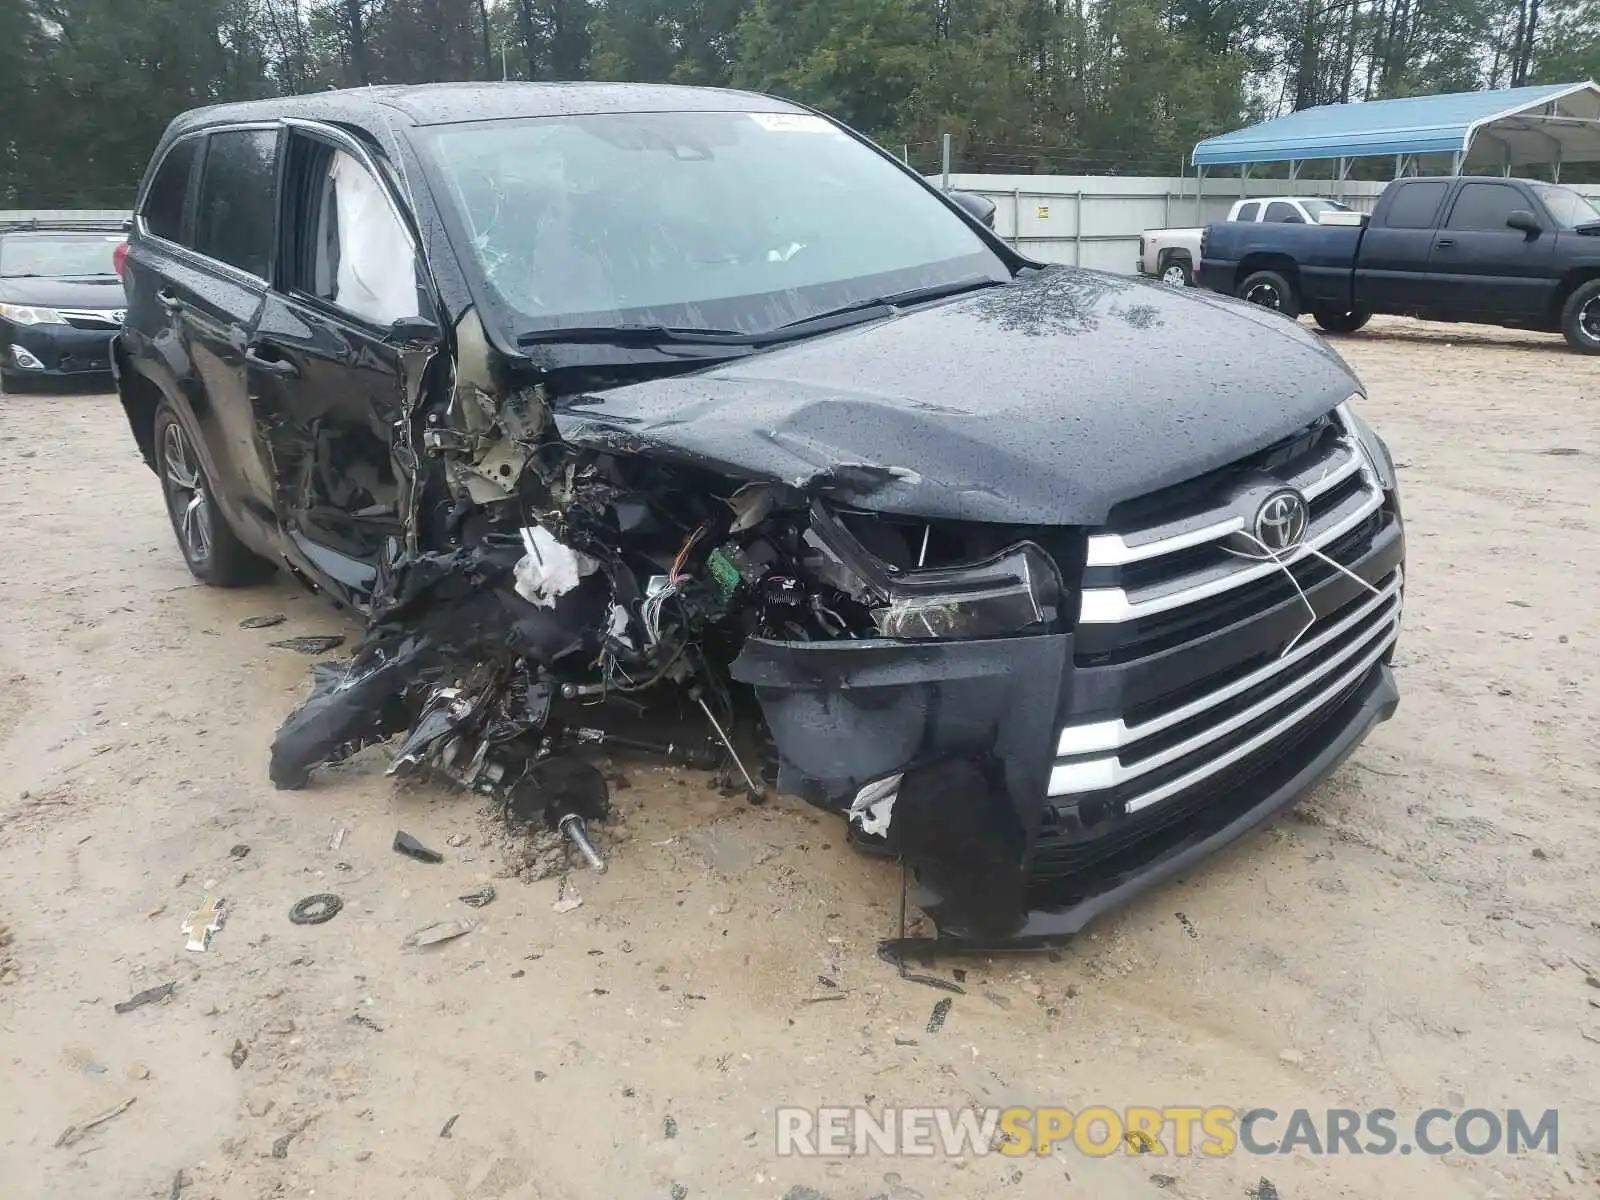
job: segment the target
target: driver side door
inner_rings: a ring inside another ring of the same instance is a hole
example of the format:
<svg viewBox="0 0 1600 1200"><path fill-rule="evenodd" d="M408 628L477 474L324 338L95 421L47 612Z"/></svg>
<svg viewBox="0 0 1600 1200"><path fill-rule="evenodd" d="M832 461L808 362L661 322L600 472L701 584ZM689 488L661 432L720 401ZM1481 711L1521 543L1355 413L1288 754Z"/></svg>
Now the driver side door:
<svg viewBox="0 0 1600 1200"><path fill-rule="evenodd" d="M279 269L246 355L251 394L271 454L278 518L297 563L355 607L366 609L385 568L404 543L403 487L394 460L396 437L409 417L407 356L394 337L395 323L431 318L411 232L373 158L341 132L297 126L288 129L284 149Z"/></svg>

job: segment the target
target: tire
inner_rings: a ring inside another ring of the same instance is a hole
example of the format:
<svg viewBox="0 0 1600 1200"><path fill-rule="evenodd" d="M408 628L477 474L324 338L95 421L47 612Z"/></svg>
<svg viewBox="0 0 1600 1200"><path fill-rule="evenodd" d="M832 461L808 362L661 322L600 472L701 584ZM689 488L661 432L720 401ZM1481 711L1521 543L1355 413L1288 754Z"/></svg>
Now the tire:
<svg viewBox="0 0 1600 1200"><path fill-rule="evenodd" d="M1300 311L1299 299L1292 284L1281 274L1268 270L1253 272L1240 283L1235 293L1236 297L1272 310L1292 319L1298 318Z"/></svg>
<svg viewBox="0 0 1600 1200"><path fill-rule="evenodd" d="M1600 279L1592 279L1575 288L1563 306L1561 328L1568 343L1579 352L1592 355L1600 355Z"/></svg>
<svg viewBox="0 0 1600 1200"><path fill-rule="evenodd" d="M1319 327L1328 332L1335 333L1352 333L1358 331L1369 322L1373 314L1366 310L1355 309L1345 312L1340 312L1329 310L1314 310L1313 316Z"/></svg>
<svg viewBox="0 0 1600 1200"><path fill-rule="evenodd" d="M188 435L169 402L163 400L155 412L153 440L156 470L175 537L191 573L204 584L217 587L238 587L262 581L271 576L273 565L252 552L238 538L211 498L214 491Z"/></svg>
<svg viewBox="0 0 1600 1200"><path fill-rule="evenodd" d="M1171 257L1161 266L1158 277L1161 281L1173 286L1184 287L1193 287L1193 274L1191 265L1188 259L1179 257Z"/></svg>

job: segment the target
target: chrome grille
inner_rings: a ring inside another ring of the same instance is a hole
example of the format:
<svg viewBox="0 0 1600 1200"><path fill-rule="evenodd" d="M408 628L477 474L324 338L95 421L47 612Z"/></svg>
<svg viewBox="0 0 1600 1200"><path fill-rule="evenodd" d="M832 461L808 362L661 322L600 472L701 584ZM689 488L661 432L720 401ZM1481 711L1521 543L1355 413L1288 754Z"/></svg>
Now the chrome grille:
<svg viewBox="0 0 1600 1200"><path fill-rule="evenodd" d="M1259 637L1260 621L1283 630L1286 613L1310 603L1295 599L1321 588L1347 565L1362 561L1394 515L1345 407L1245 462L1133 506L1134 514L1088 535L1076 655L1081 667L1186 654L1191 641ZM1297 736L1361 683L1390 651L1399 633L1403 587L1401 570L1396 567L1331 608L1323 599L1307 615L1319 614L1291 645L1220 655L1224 662L1128 701L1113 717L1070 724L1061 730L1047 792L1054 802L1075 804L1086 824L1135 813L1197 789ZM1309 513L1301 549L1289 551L1276 563L1238 552L1263 492L1288 486L1304 496ZM1346 598L1355 590L1348 581L1340 586Z"/></svg>
<svg viewBox="0 0 1600 1200"><path fill-rule="evenodd" d="M1086 585L1082 592L1079 621L1083 624L1120 624L1191 605L1272 577L1283 578L1281 568L1274 562L1253 562L1228 552L1227 540L1246 531L1249 513L1205 511L1142 527L1133 533L1097 532L1088 537L1086 568L1114 568L1118 581L1110 586ZM1383 492L1341 412L1339 436L1320 439L1310 453L1272 473L1272 478L1298 489L1308 502L1310 519L1303 543L1322 552L1378 513L1384 502ZM1295 565L1316 561L1312 555L1302 553Z"/></svg>
<svg viewBox="0 0 1600 1200"><path fill-rule="evenodd" d="M1123 718L1063 728L1048 791L1052 797L1119 789L1146 776L1163 775L1161 780L1122 798L1121 810L1132 813L1184 791L1270 743L1362 678L1386 654L1398 636L1403 578L1397 570L1375 596L1368 594L1311 632L1292 651L1196 699L1130 724ZM1233 739L1223 753L1207 753L1210 746L1258 724L1243 740ZM1177 766L1178 774L1161 770Z"/></svg>
<svg viewBox="0 0 1600 1200"><path fill-rule="evenodd" d="M118 329L122 326L124 318L124 310L58 309L56 310L73 328L88 329Z"/></svg>

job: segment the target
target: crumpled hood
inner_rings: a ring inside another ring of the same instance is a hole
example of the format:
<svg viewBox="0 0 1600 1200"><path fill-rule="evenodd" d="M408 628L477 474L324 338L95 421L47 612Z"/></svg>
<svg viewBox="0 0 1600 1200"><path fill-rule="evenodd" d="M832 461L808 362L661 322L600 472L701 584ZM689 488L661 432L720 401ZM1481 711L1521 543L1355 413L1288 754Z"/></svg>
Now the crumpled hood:
<svg viewBox="0 0 1600 1200"><path fill-rule="evenodd" d="M121 309L127 306L121 279L111 276L103 279L0 278L0 301L13 304L76 309Z"/></svg>
<svg viewBox="0 0 1600 1200"><path fill-rule="evenodd" d="M694 373L575 398L557 408L557 430L569 443L700 464L737 477L788 483L873 510L944 519L1044 525L1099 525L1114 504L1213 470L1293 432L1344 400L1359 386L1343 361L1316 336L1273 312L1203 293L1078 269L1051 269L994 289Z"/></svg>

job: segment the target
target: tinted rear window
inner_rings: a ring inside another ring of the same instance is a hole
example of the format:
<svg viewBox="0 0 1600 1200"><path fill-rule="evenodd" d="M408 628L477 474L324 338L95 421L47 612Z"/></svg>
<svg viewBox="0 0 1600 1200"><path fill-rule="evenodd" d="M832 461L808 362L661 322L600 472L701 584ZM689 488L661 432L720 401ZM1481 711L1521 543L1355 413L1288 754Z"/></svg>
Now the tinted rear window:
<svg viewBox="0 0 1600 1200"><path fill-rule="evenodd" d="M145 226L151 234L175 242L182 242L184 209L193 165L199 140L194 137L174 143L163 160L145 198L141 213Z"/></svg>
<svg viewBox="0 0 1600 1200"><path fill-rule="evenodd" d="M1390 202L1384 224L1393 228L1430 229L1434 226L1439 207L1449 187L1446 181L1399 183L1389 185L1396 191Z"/></svg>
<svg viewBox="0 0 1600 1200"><path fill-rule="evenodd" d="M195 216L195 250L264 279L269 275L275 225L277 132L272 130L240 130L210 134Z"/></svg>

